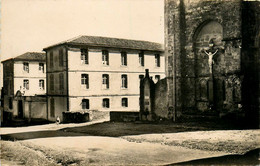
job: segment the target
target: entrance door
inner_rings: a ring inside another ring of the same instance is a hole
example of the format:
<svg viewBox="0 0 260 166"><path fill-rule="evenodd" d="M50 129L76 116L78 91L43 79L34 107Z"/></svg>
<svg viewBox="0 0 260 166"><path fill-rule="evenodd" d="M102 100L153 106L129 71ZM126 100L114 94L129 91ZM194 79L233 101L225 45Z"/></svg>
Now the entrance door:
<svg viewBox="0 0 260 166"><path fill-rule="evenodd" d="M18 100L18 118L23 118L23 104L22 100Z"/></svg>

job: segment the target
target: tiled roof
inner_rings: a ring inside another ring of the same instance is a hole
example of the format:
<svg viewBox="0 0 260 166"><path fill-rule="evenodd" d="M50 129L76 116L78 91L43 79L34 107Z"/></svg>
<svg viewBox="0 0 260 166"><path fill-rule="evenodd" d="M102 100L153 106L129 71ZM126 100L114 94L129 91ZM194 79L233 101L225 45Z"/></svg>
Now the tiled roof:
<svg viewBox="0 0 260 166"><path fill-rule="evenodd" d="M27 52L19 56L12 58L7 59L2 61L2 63L10 60L19 61L45 61L46 59L46 55L45 53L35 52Z"/></svg>
<svg viewBox="0 0 260 166"><path fill-rule="evenodd" d="M163 51L163 45L158 43L151 42L138 40L134 40L124 39L114 38L95 36L80 36L75 38L47 47L48 48L44 48L44 50L63 44L74 45L79 45L96 46L118 48L124 48L142 50L159 51Z"/></svg>
<svg viewBox="0 0 260 166"><path fill-rule="evenodd" d="M12 59L17 60L22 60L35 61L39 61L37 60L41 61L45 61L46 60L46 56L45 53L33 52L27 52L23 54Z"/></svg>

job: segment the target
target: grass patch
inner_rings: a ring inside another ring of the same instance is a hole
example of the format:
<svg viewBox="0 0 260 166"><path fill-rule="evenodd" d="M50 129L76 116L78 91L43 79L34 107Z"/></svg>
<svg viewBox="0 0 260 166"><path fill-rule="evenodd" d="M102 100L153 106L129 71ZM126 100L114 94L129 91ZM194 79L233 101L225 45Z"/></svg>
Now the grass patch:
<svg viewBox="0 0 260 166"><path fill-rule="evenodd" d="M1 159L3 159L14 162L18 162L22 165L31 166L55 166L59 165L64 166L92 165L96 165L98 161L94 160L86 155L86 153L81 153L81 152L70 149L60 149L48 148L44 146L41 146L26 142L21 142L17 141L13 142L9 141L0 141L1 143Z"/></svg>
<svg viewBox="0 0 260 166"><path fill-rule="evenodd" d="M17 161L21 162L21 164L29 166L53 166L57 164L52 160L50 159L47 159L45 155L38 151L35 151L29 148L24 146L20 143L18 142L0 141L1 143L1 158L6 160L13 161Z"/></svg>

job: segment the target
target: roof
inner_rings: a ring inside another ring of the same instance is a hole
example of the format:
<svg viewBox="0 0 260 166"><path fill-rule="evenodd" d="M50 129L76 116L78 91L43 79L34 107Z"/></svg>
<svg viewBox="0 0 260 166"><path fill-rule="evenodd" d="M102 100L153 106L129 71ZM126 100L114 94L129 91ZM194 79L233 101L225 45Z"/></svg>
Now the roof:
<svg viewBox="0 0 260 166"><path fill-rule="evenodd" d="M35 52L27 52L23 54L14 58L12 58L2 61L3 62L10 60L19 61L23 61L21 60L25 61L23 60L30 61L45 61L46 59L46 55L45 53Z"/></svg>
<svg viewBox="0 0 260 166"><path fill-rule="evenodd" d="M114 48L123 48L139 50L159 51L163 51L163 45L159 43L145 41L137 40L122 39L118 38L113 38L97 36L80 36L75 38L56 44L45 48L42 50L46 50L51 48L57 46L65 44L70 45L78 45L97 46Z"/></svg>

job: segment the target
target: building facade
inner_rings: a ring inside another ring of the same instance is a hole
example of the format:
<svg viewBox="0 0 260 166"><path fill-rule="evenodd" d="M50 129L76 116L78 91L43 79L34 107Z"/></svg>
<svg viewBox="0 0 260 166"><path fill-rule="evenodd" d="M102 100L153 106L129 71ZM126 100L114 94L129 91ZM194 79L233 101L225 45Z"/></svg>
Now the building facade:
<svg viewBox="0 0 260 166"><path fill-rule="evenodd" d="M74 39L45 48L47 59L47 87L48 117L49 120L54 120L56 116L62 117L62 112L69 111L73 112L78 111L98 110L99 111L139 111L139 87L140 79L144 78L145 68L150 69L150 73L155 82L165 77L164 73L165 69L164 63L163 48L161 44L143 41L130 40L113 38L86 36L81 36Z"/></svg>
<svg viewBox="0 0 260 166"><path fill-rule="evenodd" d="M258 121L259 117L259 93L260 95L259 86L259 46L259 29L260 3L256 1L252 2L237 0L232 0L228 1L222 0L211 1L203 0L165 0L165 48L167 84L163 84L167 90L166 101L159 96L154 99L155 105L163 105L156 108L155 112L162 117L168 118L186 116L198 115L205 116L209 115L222 116L233 114L239 116L247 116Z"/></svg>
<svg viewBox="0 0 260 166"><path fill-rule="evenodd" d="M33 101L38 101L38 99L32 99L33 97L46 95L46 57L44 53L30 52L26 53L21 55L14 58L9 59L2 61L3 65L3 85L4 93L3 91L4 97L4 110L12 112L14 117L25 118L29 118L29 105L26 100ZM47 118L43 116L46 114L46 107L42 106L43 107L39 106L39 108L34 108L39 113L35 113L36 118ZM44 104L46 102L44 98L39 98L39 102Z"/></svg>

